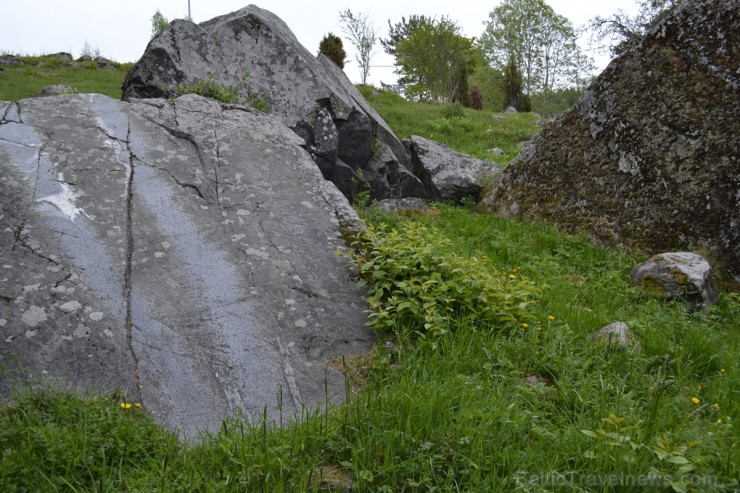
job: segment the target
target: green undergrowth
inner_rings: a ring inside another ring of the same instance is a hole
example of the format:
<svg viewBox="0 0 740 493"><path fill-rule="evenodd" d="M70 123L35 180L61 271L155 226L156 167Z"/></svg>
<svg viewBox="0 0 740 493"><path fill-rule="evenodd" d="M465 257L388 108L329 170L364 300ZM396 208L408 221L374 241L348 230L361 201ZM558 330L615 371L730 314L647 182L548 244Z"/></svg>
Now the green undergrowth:
<svg viewBox="0 0 740 493"><path fill-rule="evenodd" d="M397 94L367 86L357 86L361 93L393 130L400 140L416 135L442 143L459 152L471 155L483 160L497 163L502 167L516 156L521 149L521 145L541 129L535 122L541 119L532 113L509 114L495 113L487 110L479 111L463 107L458 104L436 104L416 103L407 101ZM505 154L498 155L491 152L495 148L501 149Z"/></svg>
<svg viewBox="0 0 740 493"><path fill-rule="evenodd" d="M79 396L49 391L30 393L19 391L13 402L0 407L0 491L336 491L350 485L353 492L450 491L735 491L738 487L737 423L740 416L740 347L736 321L740 319L740 296L726 293L706 312L690 313L682 303L664 302L628 285L630 270L642 257L592 245L585 236L565 236L549 225L518 222L475 213L468 208L436 204L431 214L408 217L385 214L373 209L364 216L372 231L353 260L374 297L371 313L387 312L388 316L371 318L379 342L370 354L333 362L355 378L347 385L347 403L325 413L304 411L295 422L281 428L259 416L224 423L218 434L203 437L201 443L180 443L175 436L152 424L145 408L121 408L122 396ZM643 350L595 347L588 336L601 327L616 321L626 321L641 343ZM521 312L502 316L500 296L526 299ZM434 306L447 319L430 321L448 330L428 332L424 307Z"/></svg>
<svg viewBox="0 0 740 493"><path fill-rule="evenodd" d="M0 65L4 69L0 74L0 101L14 101L39 95L40 90L49 85L68 85L74 87L81 93L100 93L118 99L122 96L121 84L126 73L133 64L112 62L113 68L98 68L94 61L80 62L80 67L74 67L65 66L69 61L49 56L18 56L22 63L15 65Z"/></svg>
<svg viewBox="0 0 740 493"><path fill-rule="evenodd" d="M187 94L196 94L229 104L237 104L252 107L266 113L270 111L271 107L266 96L258 93L249 86L247 79L250 75L247 71L238 84L233 86L224 86L218 83L214 72L209 72L206 78L199 81L191 85L183 85L175 86L170 92L174 98ZM246 95L239 96L240 92Z"/></svg>

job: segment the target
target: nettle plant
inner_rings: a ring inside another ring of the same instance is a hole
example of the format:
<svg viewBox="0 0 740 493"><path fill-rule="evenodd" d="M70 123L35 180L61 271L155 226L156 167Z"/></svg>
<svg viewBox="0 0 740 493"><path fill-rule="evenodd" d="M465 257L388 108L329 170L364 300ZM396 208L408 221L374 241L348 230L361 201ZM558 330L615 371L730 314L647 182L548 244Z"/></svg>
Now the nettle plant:
<svg viewBox="0 0 740 493"><path fill-rule="evenodd" d="M436 229L413 221L405 223L402 231L382 223L377 227L369 226L352 245L353 249L346 255L358 270L361 278L358 284L368 286L369 326L377 332L387 331L436 347L440 338L458 327L471 326L494 332L506 332L521 326L525 320L536 320L536 316L530 311L543 289L516 273L501 273L492 269L487 258L480 256L462 257L450 251L451 242Z"/></svg>
<svg viewBox="0 0 740 493"><path fill-rule="evenodd" d="M216 75L212 72L208 72L206 79L201 79L197 83L190 85L179 85L174 87L170 92L174 98L187 94L196 94L229 104L239 104L251 107L266 113L270 111L272 107L268 102L267 97L254 91L248 84L246 80L251 74L247 71L238 84L234 86L222 86L216 80ZM240 97L239 92L243 87L246 92L246 97Z"/></svg>

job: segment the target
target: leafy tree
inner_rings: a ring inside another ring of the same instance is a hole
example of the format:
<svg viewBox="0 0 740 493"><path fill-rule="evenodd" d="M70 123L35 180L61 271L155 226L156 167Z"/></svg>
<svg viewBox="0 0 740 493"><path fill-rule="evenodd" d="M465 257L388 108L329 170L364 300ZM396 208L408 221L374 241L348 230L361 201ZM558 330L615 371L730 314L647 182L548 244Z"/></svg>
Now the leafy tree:
<svg viewBox="0 0 740 493"><path fill-rule="evenodd" d="M413 15L409 17L408 22L403 16L400 22L393 25L388 20L389 30L389 39L380 39L380 42L385 52L390 55L395 57L397 54L397 45L408 37L411 32L419 25L430 22L432 19L422 15Z"/></svg>
<svg viewBox="0 0 740 493"><path fill-rule="evenodd" d="M324 54L338 66L343 69L346 58L346 52L343 47L343 44L340 38L332 33L328 33L321 41L319 45L319 54Z"/></svg>
<svg viewBox="0 0 740 493"><path fill-rule="evenodd" d="M639 0L639 10L636 16L630 17L620 9L616 14L606 18L598 16L591 19L585 29L591 31L591 39L596 39L605 44L599 48L603 51L610 51L613 56L617 56L638 43L643 36L675 6L681 4L684 0Z"/></svg>
<svg viewBox="0 0 740 493"><path fill-rule="evenodd" d="M464 104L468 97L468 77L475 67L476 58L472 40L462 36L456 23L443 16L439 21L421 16L405 37L395 45L397 72L402 80L410 82L405 92L413 98L441 102L459 101Z"/></svg>
<svg viewBox="0 0 740 493"><path fill-rule="evenodd" d="M164 17L160 10L157 10L151 19L152 27L152 32L151 39L153 39L161 34L165 30L169 23L168 18Z"/></svg>
<svg viewBox="0 0 740 493"><path fill-rule="evenodd" d="M592 61L577 48L575 30L566 18L555 13L551 7L542 0L504 0L502 4L496 7L489 15L489 20L479 42L493 67L503 68L513 55L522 74L525 94L530 95L535 92L548 92L556 88L583 85L586 75L592 71Z"/></svg>
<svg viewBox="0 0 740 493"><path fill-rule="evenodd" d="M370 61L373 55L372 51L377 39L376 30L369 21L366 14L353 14L350 9L340 12L340 21L342 28L348 39L353 45L357 51L356 59L360 67L362 83L365 86L370 70Z"/></svg>

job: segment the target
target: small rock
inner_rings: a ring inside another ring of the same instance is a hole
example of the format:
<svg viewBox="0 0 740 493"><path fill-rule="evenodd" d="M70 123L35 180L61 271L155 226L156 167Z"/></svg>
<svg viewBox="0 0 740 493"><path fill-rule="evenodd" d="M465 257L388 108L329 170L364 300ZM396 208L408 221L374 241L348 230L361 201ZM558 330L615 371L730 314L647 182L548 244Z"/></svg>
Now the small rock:
<svg viewBox="0 0 740 493"><path fill-rule="evenodd" d="M58 52L58 53L47 55L50 57L57 58L59 59L72 61L73 60L73 56L69 53L63 52Z"/></svg>
<svg viewBox="0 0 740 493"><path fill-rule="evenodd" d="M17 56L8 54L9 55L4 55L0 56L0 65L17 65L21 63L20 59Z"/></svg>
<svg viewBox="0 0 740 493"><path fill-rule="evenodd" d="M427 211L427 207L423 200L419 198L404 198L402 199L388 199L382 200L376 203L375 206L380 209L387 212L393 212L409 210L414 211L425 212Z"/></svg>
<svg viewBox="0 0 740 493"><path fill-rule="evenodd" d="M519 112L513 107L509 106L504 112L506 114L515 114Z"/></svg>
<svg viewBox="0 0 740 493"><path fill-rule="evenodd" d="M594 344L603 346L614 347L624 351L631 346L637 351L642 351L642 345L624 322L615 322L602 328L590 336L591 340Z"/></svg>
<svg viewBox="0 0 740 493"><path fill-rule="evenodd" d="M677 299L682 300L699 307L705 307L715 302L718 297L712 283L712 268L708 261L701 256L690 252L670 252L657 255L645 262L636 266L631 273L631 284L642 287L646 291L670 300Z"/></svg>
<svg viewBox="0 0 740 493"><path fill-rule="evenodd" d="M491 149L488 151L492 153L495 155L503 155L505 154L503 150L497 147Z"/></svg>
<svg viewBox="0 0 740 493"><path fill-rule="evenodd" d="M40 96L52 96L72 94L76 94L78 93L77 89L71 86L65 85L51 85L43 88L40 92Z"/></svg>

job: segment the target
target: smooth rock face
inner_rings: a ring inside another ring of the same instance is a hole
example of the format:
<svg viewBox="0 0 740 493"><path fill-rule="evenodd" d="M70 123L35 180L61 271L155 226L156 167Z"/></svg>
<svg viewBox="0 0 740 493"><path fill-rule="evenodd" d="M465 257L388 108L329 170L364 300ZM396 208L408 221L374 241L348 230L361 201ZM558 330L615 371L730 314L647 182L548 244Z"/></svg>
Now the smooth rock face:
<svg viewBox="0 0 740 493"><path fill-rule="evenodd" d="M239 97L246 97L248 89L264 96L272 107L271 112L304 139L303 144L320 167L325 178L335 181L349 199L353 194L345 184L353 180L369 188L375 198L408 196L423 190L422 186L412 183L417 178L407 176L400 180L400 168L410 169L410 161L403 146L380 116L375 112L341 70L323 55L315 57L299 43L286 24L272 13L251 5L243 9L197 25L185 20L174 20L162 34L150 42L144 54L127 75L123 85L124 99L137 98L163 97L177 85L189 85L208 78L209 73L214 74L217 82L225 86L240 86ZM376 140L390 148L394 164L386 168L387 180L366 181L360 172L373 165L373 152Z"/></svg>
<svg viewBox="0 0 740 493"><path fill-rule="evenodd" d="M434 200L450 200L458 202L467 197L477 200L481 188L480 179L486 176L492 176L498 174L500 170L496 164L479 160L470 156L459 153L437 142L417 136L412 136L410 140L404 141L410 150L416 174L420 176L430 198Z"/></svg>
<svg viewBox="0 0 740 493"><path fill-rule="evenodd" d="M373 337L365 328L365 301L334 251L343 247L339 225L358 221L345 198L320 173L295 134L274 117L243 108L224 107L209 99L188 94L172 102L157 100L119 102L102 95L83 94L0 103L0 367L29 371L33 381L47 379L60 386L111 392L118 387L127 391L130 401L139 401L161 422L191 438L200 430L216 431L222 418L241 412L259 415L265 409L277 419L278 394L282 392L283 412L290 419L303 403L310 407L323 404L326 384L331 400L344 396L344 377L325 363L334 355L358 353L369 349ZM12 382L0 378L0 397L7 397Z"/></svg>
<svg viewBox="0 0 740 493"><path fill-rule="evenodd" d="M712 268L708 261L701 256L690 252L670 252L657 255L645 262L636 266L631 273L631 283L642 288L651 293L670 299L684 300L698 306L704 306L714 303L718 297L712 283Z"/></svg>
<svg viewBox="0 0 740 493"><path fill-rule="evenodd" d="M740 12L736 0L688 0L656 26L638 46L612 61L573 108L556 121L546 126L502 173L481 204L482 209L506 215L546 219L572 231L587 230L605 242L639 245L653 252L707 248L740 281L740 170L738 140L740 133L740 42Z"/></svg>

